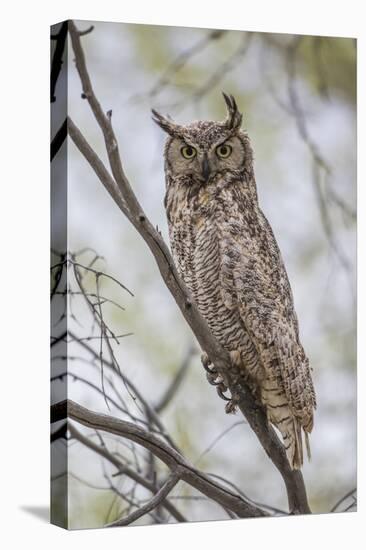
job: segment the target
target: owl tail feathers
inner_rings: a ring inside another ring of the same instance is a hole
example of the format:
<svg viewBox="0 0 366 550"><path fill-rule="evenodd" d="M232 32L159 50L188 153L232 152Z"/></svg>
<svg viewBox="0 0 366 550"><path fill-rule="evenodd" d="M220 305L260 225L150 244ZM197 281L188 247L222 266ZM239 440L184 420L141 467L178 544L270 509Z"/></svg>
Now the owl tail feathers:
<svg viewBox="0 0 366 550"><path fill-rule="evenodd" d="M292 422L291 430L288 436L289 436L290 444L286 452L290 465L292 469L301 469L303 462L303 448L302 439L301 426L299 422L294 418Z"/></svg>
<svg viewBox="0 0 366 550"><path fill-rule="evenodd" d="M308 460L310 463L311 459L311 451L310 446L309 435L307 431L304 431L305 437L305 441L307 453Z"/></svg>
<svg viewBox="0 0 366 550"><path fill-rule="evenodd" d="M290 463L291 469L301 469L303 465L303 450L302 431L303 431L301 423L297 419L293 419L292 430L286 434L290 442L288 449L286 451L287 457ZM309 461L311 460L311 454L309 438L309 434L304 430L305 445L306 449L307 456Z"/></svg>

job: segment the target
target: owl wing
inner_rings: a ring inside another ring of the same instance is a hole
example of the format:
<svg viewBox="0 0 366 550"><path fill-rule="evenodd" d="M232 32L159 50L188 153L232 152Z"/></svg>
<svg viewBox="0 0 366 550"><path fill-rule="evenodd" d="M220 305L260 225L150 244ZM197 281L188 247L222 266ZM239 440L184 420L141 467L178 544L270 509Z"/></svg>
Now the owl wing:
<svg viewBox="0 0 366 550"><path fill-rule="evenodd" d="M220 239L221 268L220 272L222 293L224 301L228 308L237 307L242 321L259 355L268 377L275 378L279 386L285 393L290 409L299 420L305 431L310 432L313 424L313 410L316 406L314 390L308 360L299 339L297 318L294 310L292 293L280 252L270 226L263 214L254 231L230 231Z"/></svg>

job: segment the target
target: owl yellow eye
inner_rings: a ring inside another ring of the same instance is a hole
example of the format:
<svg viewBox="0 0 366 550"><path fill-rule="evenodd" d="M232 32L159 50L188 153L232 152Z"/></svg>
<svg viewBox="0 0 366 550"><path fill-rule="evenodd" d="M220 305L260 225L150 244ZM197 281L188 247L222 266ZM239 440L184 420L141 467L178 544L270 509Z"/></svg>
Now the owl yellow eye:
<svg viewBox="0 0 366 550"><path fill-rule="evenodd" d="M187 159L191 159L195 157L196 153L196 149L190 146L183 146L181 149L182 156Z"/></svg>
<svg viewBox="0 0 366 550"><path fill-rule="evenodd" d="M232 147L230 145L222 144L217 147L216 150L217 155L221 158L228 158L230 155L232 151Z"/></svg>

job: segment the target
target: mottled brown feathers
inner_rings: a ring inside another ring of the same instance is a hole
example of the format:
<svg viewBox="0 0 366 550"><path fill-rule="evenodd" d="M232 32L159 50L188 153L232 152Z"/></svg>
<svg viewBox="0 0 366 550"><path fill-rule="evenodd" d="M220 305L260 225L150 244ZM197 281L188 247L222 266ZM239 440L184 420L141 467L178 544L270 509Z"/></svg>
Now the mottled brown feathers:
<svg viewBox="0 0 366 550"><path fill-rule="evenodd" d="M218 341L228 350L233 358L233 365L250 385L266 409L268 419L281 433L291 468L301 468L303 461L302 431L304 432L306 447L309 451L307 435L312 429L316 400L308 359L300 341L298 323L291 289L281 254L269 223L259 208L253 166L253 154L247 134L240 129L242 118L234 98L224 94L228 117L223 122L201 121L181 126L153 111L154 119L169 135L165 150L166 194L165 200L172 251L179 270L200 310ZM183 147L189 147L190 158L184 158ZM209 380L214 383L216 373L213 366ZM235 395L227 410L235 408ZM220 379L220 388L225 389Z"/></svg>

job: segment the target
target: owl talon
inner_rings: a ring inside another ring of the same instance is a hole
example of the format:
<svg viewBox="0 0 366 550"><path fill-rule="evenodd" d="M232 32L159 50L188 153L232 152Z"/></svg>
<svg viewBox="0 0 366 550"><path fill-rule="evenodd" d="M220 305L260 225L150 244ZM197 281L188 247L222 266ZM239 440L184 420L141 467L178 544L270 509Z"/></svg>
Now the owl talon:
<svg viewBox="0 0 366 550"><path fill-rule="evenodd" d="M212 363L205 352L201 357L201 361L204 368L205 369L207 378L210 384L216 385L215 381L216 381L217 377L221 379L216 383L220 383L222 381L219 373L215 367L214 366L210 367Z"/></svg>
<svg viewBox="0 0 366 550"><path fill-rule="evenodd" d="M231 401L231 398L227 397L225 394L225 392L229 390L228 389L223 383L221 383L217 385L216 389L219 396L222 399L229 402Z"/></svg>
<svg viewBox="0 0 366 550"><path fill-rule="evenodd" d="M218 375L218 373L214 372L209 372L209 370L206 374L206 377L208 381L211 385L215 385L215 386L219 384L221 382L217 381Z"/></svg>

